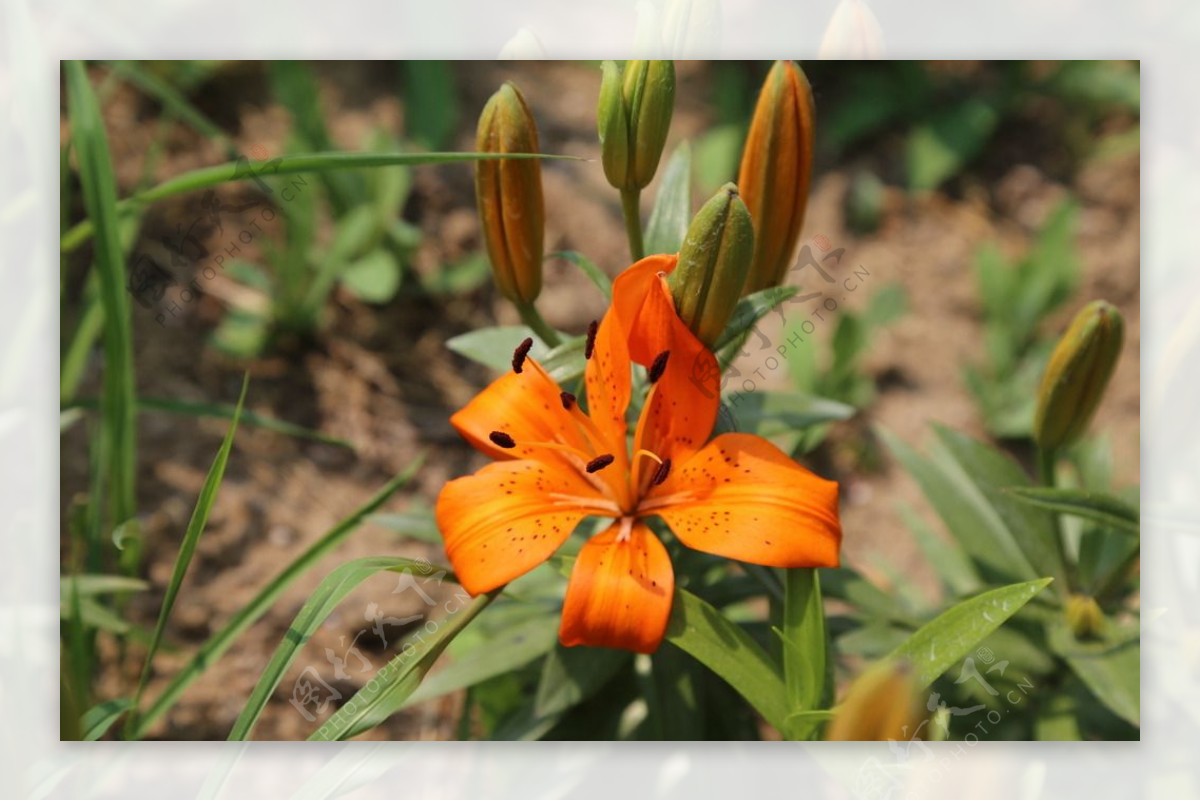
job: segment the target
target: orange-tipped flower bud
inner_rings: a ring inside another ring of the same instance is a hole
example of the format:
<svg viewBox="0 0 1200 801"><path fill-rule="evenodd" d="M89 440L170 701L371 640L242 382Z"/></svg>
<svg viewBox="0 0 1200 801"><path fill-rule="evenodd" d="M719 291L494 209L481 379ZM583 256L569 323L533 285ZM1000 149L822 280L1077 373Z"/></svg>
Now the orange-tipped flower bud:
<svg viewBox="0 0 1200 801"><path fill-rule="evenodd" d="M675 84L674 64L670 61L627 61L623 69L614 62L604 62L597 116L603 166L607 180L615 188L627 191L643 189L653 179L664 147L673 111Z"/></svg>
<svg viewBox="0 0 1200 801"><path fill-rule="evenodd" d="M755 254L743 292L747 294L782 283L792 259L802 228L812 170L813 128L814 114L810 85L800 68L793 61L778 61L772 68L760 92L742 158L737 183L754 223L756 238Z"/></svg>
<svg viewBox="0 0 1200 801"><path fill-rule="evenodd" d="M476 196L485 242L497 287L509 299L516 303L532 303L541 290L544 230L544 204L540 164L536 159L504 159L476 161ZM535 122L519 90L510 82L506 82L487 102L480 117L477 133L477 151L487 153L539 153L539 146Z"/></svg>
<svg viewBox="0 0 1200 801"><path fill-rule="evenodd" d="M878 741L887 740L908 741L915 733L922 717L912 670L907 664L893 662L874 666L853 681L828 728L825 739L840 741Z"/></svg>
<svg viewBox="0 0 1200 801"><path fill-rule="evenodd" d="M739 299L754 250L754 232L751 218L734 184L726 184L700 210L690 224L680 251L677 266L668 279L673 295L678 315L701 341L711 348L720 337Z"/></svg>
<svg viewBox="0 0 1200 801"><path fill-rule="evenodd" d="M1033 434L1038 446L1044 450L1055 450L1071 444L1082 435L1101 400L1115 367L1123 343L1124 323L1119 311L1106 301L1092 301L1078 313L1052 353L1040 386Z"/></svg>

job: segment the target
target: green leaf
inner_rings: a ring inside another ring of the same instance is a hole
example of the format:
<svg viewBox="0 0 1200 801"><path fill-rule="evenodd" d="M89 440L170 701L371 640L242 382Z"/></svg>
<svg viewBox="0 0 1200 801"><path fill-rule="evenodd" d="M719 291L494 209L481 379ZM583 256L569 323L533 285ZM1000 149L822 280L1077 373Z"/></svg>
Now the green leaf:
<svg viewBox="0 0 1200 801"><path fill-rule="evenodd" d="M955 605L915 632L908 640L889 655L888 660L902 660L913 668L915 685L921 689L927 687L945 671L968 655L979 643L1011 617L1052 581L1049 577L1010 585L986 592Z"/></svg>
<svg viewBox="0 0 1200 801"><path fill-rule="evenodd" d="M452 338L446 342L446 346L455 353L488 367L497 372L506 372L512 369L512 359L515 348L526 338L533 338L533 345L528 355L543 362L550 351L531 329L525 326L499 326L475 330Z"/></svg>
<svg viewBox="0 0 1200 801"><path fill-rule="evenodd" d="M421 286L432 295L451 295L469 292L478 288L487 281L491 273L490 263L484 252L476 252L455 264L443 266L439 271L420 277Z"/></svg>
<svg viewBox="0 0 1200 801"><path fill-rule="evenodd" d="M827 663L827 635L819 576L815 568L794 568L785 570L785 597L783 609L782 628L784 677L789 705L794 710L813 710L824 704L827 686L827 670L832 670L832 665Z"/></svg>
<svg viewBox="0 0 1200 801"><path fill-rule="evenodd" d="M645 253L650 254L673 254L679 251L691 219L691 152L689 143L685 140L677 146L665 166L645 233Z"/></svg>
<svg viewBox="0 0 1200 801"><path fill-rule="evenodd" d="M549 376L560 385L564 386L584 375L586 367L585 349L586 343L586 337L580 336L567 338L559 345L548 351L544 357L537 357Z"/></svg>
<svg viewBox="0 0 1200 801"><path fill-rule="evenodd" d="M223 129L188 100L186 96L178 91L169 83L143 66L143 62L122 60L110 62L115 74L130 82L143 92L158 101L167 115L172 116L191 126L206 139L221 148L227 157L237 157L237 147Z"/></svg>
<svg viewBox="0 0 1200 801"><path fill-rule="evenodd" d="M560 258L580 268L584 273L603 294L607 300L611 300L612 294L612 281L604 271L584 255L576 251L560 251L548 255L545 259Z"/></svg>
<svg viewBox="0 0 1200 801"><path fill-rule="evenodd" d="M779 667L748 634L713 607L685 590L676 589L665 639L689 654L726 682L744 698L773 726L781 732L787 732L786 721L791 710L787 702L787 692Z"/></svg>
<svg viewBox="0 0 1200 801"><path fill-rule="evenodd" d="M369 522L394 531L403 536L437 545L443 545L443 540L435 520L433 510L425 504L414 501L414 505L407 511L400 513L376 514L369 517Z"/></svg>
<svg viewBox="0 0 1200 801"><path fill-rule="evenodd" d="M1008 487L1005 491L1017 499L1034 507L1083 518L1137 536L1140 531L1140 515L1137 509L1116 497L1103 493L1075 489L1034 487Z"/></svg>
<svg viewBox="0 0 1200 801"><path fill-rule="evenodd" d="M459 110L453 70L450 62L434 60L406 60L401 63L401 72L404 86L403 95L405 103L405 132L408 138L420 143L423 147L437 148L449 143L458 124Z"/></svg>
<svg viewBox="0 0 1200 801"><path fill-rule="evenodd" d="M548 718L561 713L590 698L604 686L619 670L630 662L632 656L629 652L607 648L595 648L583 646L569 647L557 645L549 654L544 663L534 703L534 717L539 718Z"/></svg>
<svg viewBox="0 0 1200 801"><path fill-rule="evenodd" d="M545 614L489 634L486 643L481 647L474 648L467 654L457 658L444 668L426 677L399 708L404 708L454 691L473 686L488 679L514 671L551 651L556 644L559 623L557 614Z"/></svg>
<svg viewBox="0 0 1200 801"><path fill-rule="evenodd" d="M151 642L145 657L134 701L135 713L127 721L131 731L136 721L136 709L140 707L140 702L152 668L154 657L160 645L167 622L201 535L205 528L223 478L249 384L249 373L245 373L235 413L222 443L207 475L183 538L158 616Z"/></svg>
<svg viewBox="0 0 1200 801"><path fill-rule="evenodd" d="M126 293L127 272L120 240L116 183L106 133L98 104L82 61L70 61L65 66L66 86L72 145L78 160L86 218L83 223L97 236L94 252L103 318L104 365L98 471L94 477L94 502L103 504L106 488L108 497L108 522L119 523L132 519L136 513L136 424L134 368L129 304ZM103 511L98 507L93 509L90 529L97 534L103 529Z"/></svg>
<svg viewBox="0 0 1200 801"><path fill-rule="evenodd" d="M1073 637L1063 621L1059 621L1048 630L1048 641L1052 650L1067 661L1073 671L1093 695L1115 714L1135 726L1140 726L1140 646L1136 628L1115 631L1102 642L1082 643Z"/></svg>
<svg viewBox="0 0 1200 801"><path fill-rule="evenodd" d="M136 551L143 541L143 534L140 521L136 518L131 518L114 527L111 538L114 545L118 551L125 551L127 547L133 546Z"/></svg>
<svg viewBox="0 0 1200 801"><path fill-rule="evenodd" d="M964 101L940 110L915 127L910 134L907 149L907 167L910 187L915 190L932 190L957 173L982 150L994 131L1000 119L999 112L992 102L973 96Z"/></svg>
<svg viewBox="0 0 1200 801"><path fill-rule="evenodd" d="M914 478L949 531L989 578L993 577L1006 581L1029 578L1035 574L996 512L975 485L971 477L947 455L939 461L925 458L885 429L877 427L878 434L893 454Z"/></svg>
<svg viewBox="0 0 1200 801"><path fill-rule="evenodd" d="M99 704L86 711L81 719L82 737L84 741L98 741L126 711L133 707L133 701L128 698L117 698Z"/></svg>
<svg viewBox="0 0 1200 801"><path fill-rule="evenodd" d="M982 582L969 559L957 544L938 537L910 506L903 504L899 508L900 516L914 536L923 554L954 595L963 596L977 592L982 586Z"/></svg>
<svg viewBox="0 0 1200 801"><path fill-rule="evenodd" d="M264 350L269 339L271 331L271 324L269 319L258 314L240 309L231 309L222 319L216 330L212 334L212 345L226 354L238 358L253 358Z"/></svg>
<svg viewBox="0 0 1200 801"><path fill-rule="evenodd" d="M793 297L800 289L795 286L770 287L756 292L741 299L736 305L725 330L713 347L713 352L717 353L723 367L732 362L746 336L754 326L776 307Z"/></svg>
<svg viewBox="0 0 1200 801"><path fill-rule="evenodd" d="M84 574L72 576L61 576L60 581L60 602L67 606L72 593L76 592L82 597L104 594L111 594L146 591L149 587L148 582L137 578L115 575Z"/></svg>
<svg viewBox="0 0 1200 801"><path fill-rule="evenodd" d="M436 631L394 658L378 672L374 678L348 701L307 739L319 741L337 741L351 738L381 723L401 708L410 695L417 689L429 669L454 638L482 611L497 597L501 589L477 597L465 608L442 620Z"/></svg>
<svg viewBox="0 0 1200 801"><path fill-rule="evenodd" d="M1052 517L1039 510L1019 502L1003 488L1028 486L1030 482L1023 470L1005 454L944 426L935 424L934 429L942 445L998 516L1012 541L1017 545L1035 574L1048 575L1059 580L1058 591L1065 593L1068 586L1065 569L1057 540L1059 535Z"/></svg>
<svg viewBox="0 0 1200 801"><path fill-rule="evenodd" d="M383 486L378 493L327 532L287 566L250 601L240 608L224 627L211 636L167 686L141 718L135 736L141 738L152 723L169 709L188 686L228 650L235 640L267 612L284 591L338 545L365 520L377 510L401 487L410 481L424 462L423 454L413 460L406 469Z"/></svg>
<svg viewBox="0 0 1200 801"><path fill-rule="evenodd" d="M228 735L229 741L241 741L247 739L265 706L298 653L346 595L368 578L384 571L427 574L436 569L425 563L398 557L369 557L354 560L338 567L316 587L295 618L260 677Z"/></svg>
<svg viewBox="0 0 1200 801"><path fill-rule="evenodd" d="M750 393L740 393L727 397L723 406L732 416L738 430L751 432L768 438L830 422L851 419L857 412L854 407L833 400L792 392L757 391Z"/></svg>
<svg viewBox="0 0 1200 801"><path fill-rule="evenodd" d="M323 173L401 165L430 165L492 160L558 159L579 160L578 157L543 154L506 154L471 152L388 153L362 153L321 152L283 155L265 163L252 165L244 160L189 171L118 202L117 213L125 214L162 199L238 180L262 181L266 177L311 173ZM65 253L73 251L94 234L91 220L85 220L68 231L60 240L60 250Z"/></svg>
<svg viewBox="0 0 1200 801"><path fill-rule="evenodd" d="M341 276L342 283L348 290L359 298L369 303L381 304L390 301L395 295L401 283L401 270L393 255L384 249L376 249L351 264Z"/></svg>

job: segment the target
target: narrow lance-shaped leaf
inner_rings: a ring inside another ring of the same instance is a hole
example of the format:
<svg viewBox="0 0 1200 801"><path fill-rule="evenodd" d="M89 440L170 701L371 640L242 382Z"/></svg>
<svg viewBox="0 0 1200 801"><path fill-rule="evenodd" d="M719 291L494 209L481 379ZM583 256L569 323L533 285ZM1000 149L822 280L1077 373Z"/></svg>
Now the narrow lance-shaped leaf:
<svg viewBox="0 0 1200 801"><path fill-rule="evenodd" d="M153 660L161 641L167 622L200 538L205 528L225 471L249 383L249 373L243 376L243 383L234 415L221 446L207 475L183 538L166 591L142 670L134 700L134 714L127 719L128 729L131 733L136 725L137 710L152 668Z"/></svg>
<svg viewBox="0 0 1200 801"><path fill-rule="evenodd" d="M188 686L194 681L231 646L234 641L269 610L272 605L295 580L303 575L378 509L401 487L410 481L425 460L422 453L405 470L386 484L374 496L327 532L287 566L249 602L240 609L226 625L207 640L157 698L142 718L135 734L137 738L143 737L150 725L169 709Z"/></svg>
<svg viewBox="0 0 1200 801"><path fill-rule="evenodd" d="M398 557L367 557L341 565L322 581L301 608L256 684L230 732L227 740L240 741L248 737L264 707L298 653L346 595L366 579L383 571L429 574L432 570L428 564Z"/></svg>
<svg viewBox="0 0 1200 801"><path fill-rule="evenodd" d="M915 632L906 642L891 653L888 658L905 662L913 668L915 688L919 690L927 687L943 673L964 658L985 638L1010 618L1052 581L1049 577L1010 585L986 592L955 605Z"/></svg>

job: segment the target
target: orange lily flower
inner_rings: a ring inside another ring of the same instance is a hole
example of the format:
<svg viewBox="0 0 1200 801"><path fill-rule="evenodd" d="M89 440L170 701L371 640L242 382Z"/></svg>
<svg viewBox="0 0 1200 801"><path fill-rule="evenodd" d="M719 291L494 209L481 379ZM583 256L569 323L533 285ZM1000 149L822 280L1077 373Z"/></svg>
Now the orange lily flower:
<svg viewBox="0 0 1200 801"><path fill-rule="evenodd" d="M568 583L559 639L566 646L585 644L653 653L664 636L674 591L674 573L665 547L644 521L659 516L685 546L716 555L762 565L782 567L832 567L838 565L841 534L837 505L838 485L808 472L763 438L739 433L722 434L709 441L719 406L719 372L716 359L677 316L665 276L675 268L676 257L659 255L640 260L614 280L612 305L600 324L590 326L586 369L587 413L528 354L529 339L514 354L513 371L499 378L450 419L452 424L473 446L498 460L472 475L449 482L438 496L436 516L450 561L461 585L473 595L491 591L530 571L552 555L586 516L609 517L614 523L582 546ZM651 383L628 450L626 414L632 391L631 362L647 366Z"/></svg>

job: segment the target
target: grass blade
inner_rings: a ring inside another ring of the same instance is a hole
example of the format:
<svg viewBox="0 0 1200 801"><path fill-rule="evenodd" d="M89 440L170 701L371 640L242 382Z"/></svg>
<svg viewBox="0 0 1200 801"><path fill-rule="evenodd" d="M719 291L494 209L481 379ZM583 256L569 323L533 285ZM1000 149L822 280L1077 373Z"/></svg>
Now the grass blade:
<svg viewBox="0 0 1200 801"><path fill-rule="evenodd" d="M165 627L201 535L205 528L223 478L249 384L249 373L244 378L235 413L221 446L206 478L184 536L164 598L144 663L134 700L134 712L127 720L127 732L132 733L137 723L137 712L150 672L155 654L160 646Z"/></svg>
<svg viewBox="0 0 1200 801"><path fill-rule="evenodd" d="M347 535L377 510L401 487L411 480L425 460L421 454L405 470L386 484L376 495L329 531L285 568L251 601L240 609L222 629L210 637L155 701L141 718L134 736L142 738L150 725L169 709L187 687L227 650L237 638L266 613L283 592L298 578L310 569L331 550L343 541Z"/></svg>
<svg viewBox="0 0 1200 801"><path fill-rule="evenodd" d="M87 711L81 718L82 737L83 741L95 741L101 738L122 715L133 706L133 702L127 698L118 698L98 704Z"/></svg>
<svg viewBox="0 0 1200 801"><path fill-rule="evenodd" d="M118 524L133 517L136 511L134 370L130 316L125 289L125 266L118 229L118 205L115 178L100 110L82 62L72 61L65 65L72 143L77 156L88 225L96 237L95 261L99 278L99 295L103 312L105 367L103 377L104 390L101 402L102 421L100 430L99 467L110 487L109 523ZM92 535L104 519L97 508L94 512ZM102 500L102 490L95 500Z"/></svg>
<svg viewBox="0 0 1200 801"><path fill-rule="evenodd" d="M465 152L410 153L360 153L328 152L286 155L255 166L243 157L236 161L189 171L115 203L117 213L127 213L158 200L238 180L262 181L263 177L406 165L429 165L503 159L554 159L581 160L577 157L542 154L508 154ZM91 220L83 220L60 238L60 248L63 253L72 252L95 234Z"/></svg>
<svg viewBox="0 0 1200 801"><path fill-rule="evenodd" d="M333 741L349 739L375 726L400 709L419 684L432 665L455 637L504 590L501 588L477 597L466 607L444 620L434 635L395 657L376 674L375 678L356 694L307 739L320 741Z"/></svg>
<svg viewBox="0 0 1200 801"><path fill-rule="evenodd" d="M254 688L232 728L228 737L229 741L243 741L248 737L269 699L298 653L346 595L366 579L383 571L430 573L429 564L398 557L368 557L351 561L338 567L313 592L295 618Z"/></svg>
<svg viewBox="0 0 1200 801"><path fill-rule="evenodd" d="M159 398L137 398L136 403L139 412L154 411L188 416L232 420L237 409L232 405ZM345 440L318 432L280 419L243 410L241 414L241 424L259 427L301 439L305 439L345 448L353 449L353 444ZM97 402L93 399L81 399L66 403L61 407L63 412L77 408L96 408Z"/></svg>
<svg viewBox="0 0 1200 801"><path fill-rule="evenodd" d="M195 106L182 94L168 83L144 68L139 61L113 61L110 65L117 75L160 103L166 113L188 124L207 139L213 141L224 151L226 156L233 158L237 156L237 150L233 142L225 131Z"/></svg>
<svg viewBox="0 0 1200 801"><path fill-rule="evenodd" d="M576 251L568 250L552 253L545 257L547 261L554 258L560 258L578 267L585 275L603 294L606 300L611 300L612 294L612 281L602 269L584 255Z"/></svg>

